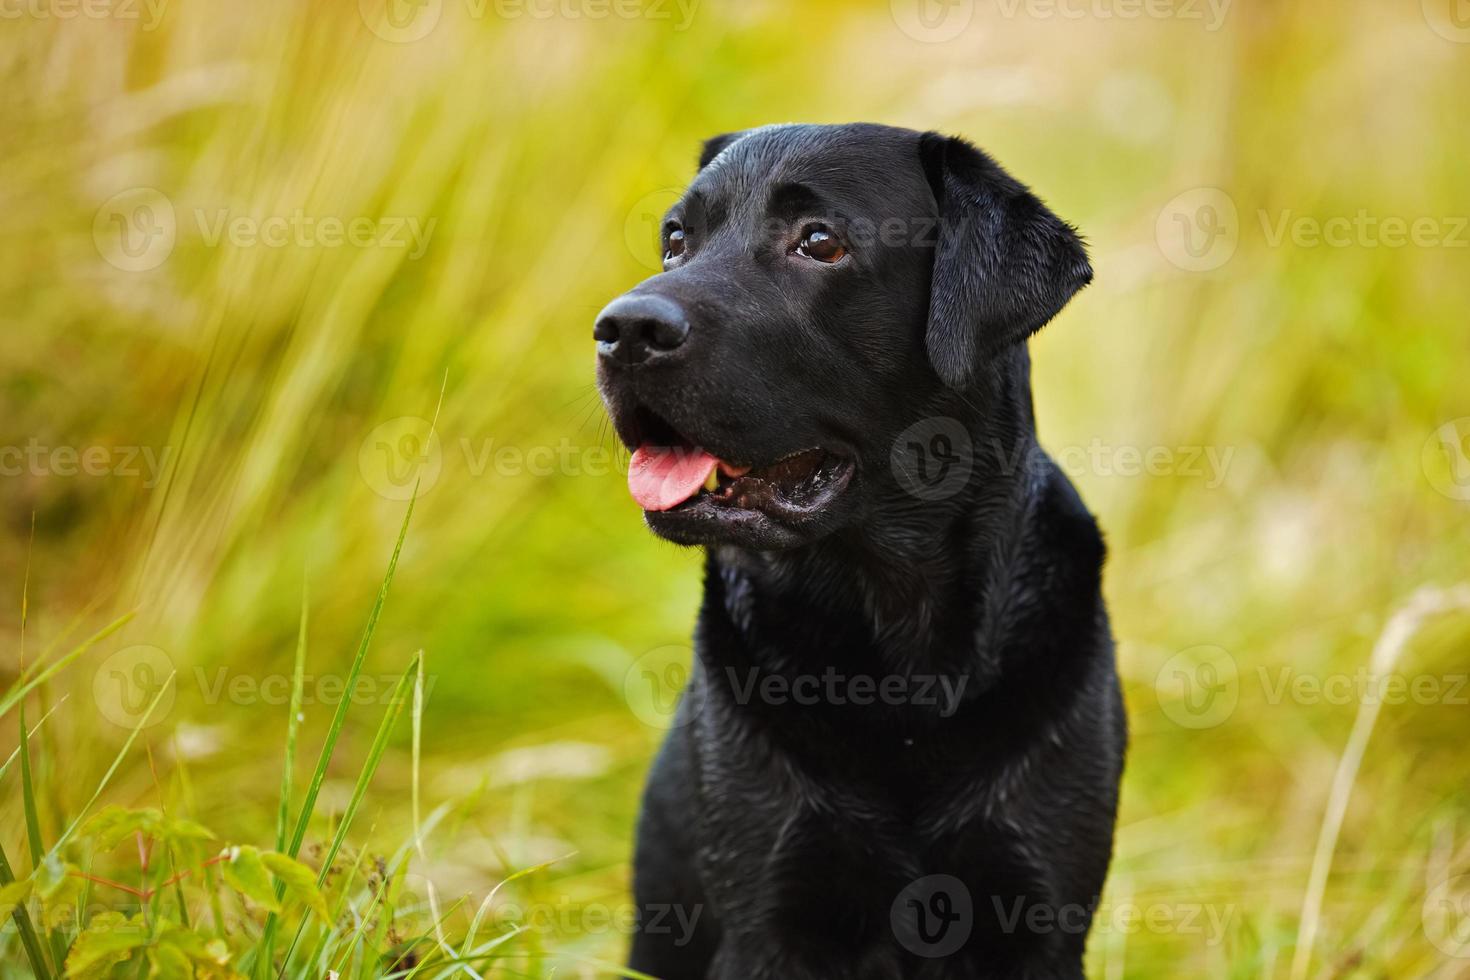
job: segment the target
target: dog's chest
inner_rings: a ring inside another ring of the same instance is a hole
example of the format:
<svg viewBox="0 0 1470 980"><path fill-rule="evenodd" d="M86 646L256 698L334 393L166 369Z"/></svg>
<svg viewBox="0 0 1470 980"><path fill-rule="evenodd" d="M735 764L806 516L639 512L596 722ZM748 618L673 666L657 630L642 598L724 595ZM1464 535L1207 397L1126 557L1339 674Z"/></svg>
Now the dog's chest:
<svg viewBox="0 0 1470 980"><path fill-rule="evenodd" d="M1005 828L989 824L985 814L994 783L954 774L938 780L921 739L896 738L882 746L853 742L846 753L853 765L814 773L795 758L751 743L721 746L701 759L700 871L716 907L744 922L762 921L850 935L852 926L887 908L915 881L939 871L974 880L1002 867L1031 877L1023 849Z"/></svg>

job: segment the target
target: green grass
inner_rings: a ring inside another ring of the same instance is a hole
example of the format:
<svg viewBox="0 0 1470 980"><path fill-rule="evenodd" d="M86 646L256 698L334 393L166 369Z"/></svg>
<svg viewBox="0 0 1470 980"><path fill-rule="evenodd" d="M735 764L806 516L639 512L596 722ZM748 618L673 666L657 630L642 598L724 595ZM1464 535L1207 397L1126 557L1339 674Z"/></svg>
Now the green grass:
<svg viewBox="0 0 1470 980"><path fill-rule="evenodd" d="M1445 486L1432 434L1470 412L1465 247L1275 242L1280 222L1357 215L1450 221L1470 213L1462 94L1470 85L1470 48L1435 33L1430 3L1231 4L1220 31L1183 18L1051 18L980 1L969 29L948 44L915 42L896 27L887 0L840 5L701 4L687 30L654 20L497 19L452 1L426 38L398 45L372 35L354 5L232 5L168 3L157 27L85 18L11 18L0 38L0 199L0 845L19 890L55 886L58 861L85 875L58 923L35 893L0 932L0 977L29 977L33 951L54 975L89 923L100 937L213 956L186 935L223 943L233 970L261 976L270 963L369 977L410 949L426 978L465 958L480 976L580 976L621 960L628 936L600 914L627 908L629 842L643 772L662 733L624 702L625 675L645 652L687 642L698 593L699 557L650 539L635 516L591 382L590 320L606 301L646 274L651 210L688 179L701 138L761 122L866 119L965 133L990 150L1088 236L1098 279L1031 344L1040 438L1067 466L1110 540L1106 582L1133 732L1108 909L1215 912L1218 932L1110 920L1089 943L1091 976L1460 976L1470 961L1444 949L1445 884L1470 871L1470 709L1447 696L1382 706L1364 730L1361 700L1290 695L1292 678L1355 678L1394 615L1424 588L1470 581L1470 511ZM221 208L236 216L411 217L432 230L425 249L212 241ZM1206 272L1180 268L1155 233L1176 194L1220 187L1239 211L1235 255ZM143 186L166 196L178 234L165 261L138 272L105 261L113 195ZM1168 678L1202 646L1227 651L1236 685L1234 709L1208 727L1185 726ZM266 869L264 904L238 892L215 857L227 846L294 855L320 880L330 927ZM1470 673L1470 619L1449 611L1425 620L1394 661L1407 680ZM1230 453L1224 472L1126 475L1089 461L1094 438L1105 446ZM159 813L149 859L132 838L103 849L92 821L116 809ZM107 453L104 473L69 469L55 448ZM397 549L416 479L421 482L385 603L383 561ZM437 468L407 465L433 427ZM210 828L214 840L169 837L175 819Z"/></svg>

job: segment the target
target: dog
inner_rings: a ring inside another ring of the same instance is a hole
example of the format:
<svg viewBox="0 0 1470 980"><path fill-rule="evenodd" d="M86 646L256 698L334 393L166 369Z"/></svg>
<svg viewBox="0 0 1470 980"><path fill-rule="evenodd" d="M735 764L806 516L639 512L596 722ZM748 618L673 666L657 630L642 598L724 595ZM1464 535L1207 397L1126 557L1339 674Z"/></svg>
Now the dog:
<svg viewBox="0 0 1470 980"><path fill-rule="evenodd" d="M613 301L595 319L598 387L618 438L630 449L629 488L655 535L707 551L690 678L645 788L634 859L635 928L629 967L660 978L1080 977L1087 934L1111 857L1127 729L1101 581L1105 542L1072 484L1036 443L1027 343L1093 276L1080 236L987 155L961 138L871 124L767 126L706 141L695 178L663 223L664 270Z"/></svg>

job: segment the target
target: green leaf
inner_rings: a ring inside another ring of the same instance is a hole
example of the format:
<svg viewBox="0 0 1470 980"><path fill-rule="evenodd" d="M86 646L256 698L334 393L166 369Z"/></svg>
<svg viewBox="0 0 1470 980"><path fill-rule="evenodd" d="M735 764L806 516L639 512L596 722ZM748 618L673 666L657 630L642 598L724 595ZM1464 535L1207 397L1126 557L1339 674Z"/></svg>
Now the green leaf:
<svg viewBox="0 0 1470 980"><path fill-rule="evenodd" d="M331 920L326 901L318 887L316 873L304 864L286 855L274 852L265 852L261 854L262 863L284 884L288 894L306 905L320 917L324 924L330 924Z"/></svg>
<svg viewBox="0 0 1470 980"><path fill-rule="evenodd" d="M29 897L33 884L29 879L10 883L0 887L0 919L7 918L12 915L16 907L21 904Z"/></svg>
<svg viewBox="0 0 1470 980"><path fill-rule="evenodd" d="M35 884L35 892L44 904L51 905L67 904L80 895L85 886L85 880L78 877L72 872L79 873L79 868L61 859L60 855L49 854L31 877Z"/></svg>
<svg viewBox="0 0 1470 980"><path fill-rule="evenodd" d="M79 832L84 836L94 838L102 850L109 851L138 832L150 837L159 836L163 826L163 817L161 811L153 808L129 809L113 804L104 807L86 821Z"/></svg>
<svg viewBox="0 0 1470 980"><path fill-rule="evenodd" d="M149 949L147 956L149 967L148 976L149 980L193 980L194 976L193 964L188 956L177 946L165 943L158 943Z"/></svg>
<svg viewBox="0 0 1470 980"><path fill-rule="evenodd" d="M159 830L159 836L169 842L177 842L187 840L212 840L216 838L215 834L207 828L196 822L186 819L179 818L165 821Z"/></svg>
<svg viewBox="0 0 1470 980"><path fill-rule="evenodd" d="M135 950L146 945L148 940L146 928L141 922L135 922L119 912L106 911L97 914L76 939L66 960L66 976L72 980L106 980L113 967L128 960Z"/></svg>
<svg viewBox="0 0 1470 980"><path fill-rule="evenodd" d="M200 980L205 977L231 977L237 975L229 966L229 949L222 939L209 939L176 922L168 921L160 926L154 945L155 950L166 950L159 955L164 965L154 967L159 970L171 968L182 959L188 971L177 975L189 980ZM170 978L176 974L161 972L153 975ZM150 951L150 964L154 953Z"/></svg>
<svg viewBox="0 0 1470 980"><path fill-rule="evenodd" d="M280 906L273 889L270 877L258 849L250 846L240 846L227 849L228 859L221 866L226 882L257 905L271 912L280 912Z"/></svg>

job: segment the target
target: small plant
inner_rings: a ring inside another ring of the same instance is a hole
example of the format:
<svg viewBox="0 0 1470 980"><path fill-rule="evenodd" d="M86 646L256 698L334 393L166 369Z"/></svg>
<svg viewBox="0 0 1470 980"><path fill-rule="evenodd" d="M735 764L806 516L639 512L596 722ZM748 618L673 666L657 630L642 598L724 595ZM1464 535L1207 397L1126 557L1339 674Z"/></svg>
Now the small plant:
<svg viewBox="0 0 1470 980"><path fill-rule="evenodd" d="M301 719L309 601L303 592L274 848L220 843L216 834L198 822L159 808L106 805L92 812L173 678L162 685L82 811L48 849L41 838L29 740L41 723L28 730L25 723L26 696L132 618L124 616L51 664L34 663L0 700L0 718L17 708L21 742L11 762L18 759L31 862L30 874L18 876L0 847L0 917L13 919L26 963L36 978L258 980L276 977L408 977L482 962L521 930L516 927L476 943L474 926L457 949L446 943L439 919L430 923L432 937L403 930L397 906L410 856L419 851L424 832L445 814L442 808L421 826L416 818L423 681L422 653L416 655L400 677L344 810L338 815L329 842L305 846L312 815L352 699L340 700L294 818L292 774ZM404 706L412 702L415 838L388 859L349 852L345 841ZM399 559L413 507L410 501L392 556L346 679L349 690L359 676ZM133 857L119 862L119 849ZM0 766L2 780L11 765Z"/></svg>

